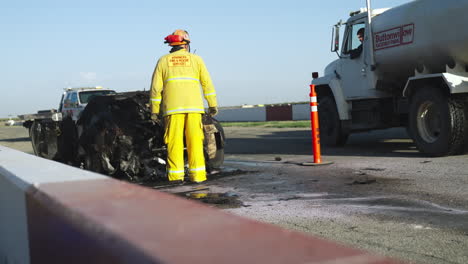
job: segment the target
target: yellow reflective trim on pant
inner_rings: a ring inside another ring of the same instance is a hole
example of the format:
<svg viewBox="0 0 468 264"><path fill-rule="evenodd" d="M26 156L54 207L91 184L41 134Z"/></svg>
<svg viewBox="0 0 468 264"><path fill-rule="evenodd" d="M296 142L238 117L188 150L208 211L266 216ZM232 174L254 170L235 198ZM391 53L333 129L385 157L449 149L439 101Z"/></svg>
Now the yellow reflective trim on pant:
<svg viewBox="0 0 468 264"><path fill-rule="evenodd" d="M169 168L168 173L178 174L176 173L185 173L185 170L170 170Z"/></svg>
<svg viewBox="0 0 468 264"><path fill-rule="evenodd" d="M203 167L195 168L189 168L189 170L190 172L195 171L201 171L206 170L206 168L204 165Z"/></svg>
<svg viewBox="0 0 468 264"><path fill-rule="evenodd" d="M183 170L173 170L169 169L167 170L167 174L169 181L185 180L184 179L185 171Z"/></svg>
<svg viewBox="0 0 468 264"><path fill-rule="evenodd" d="M161 99L153 99L152 97L151 101L154 102L160 102L163 100Z"/></svg>

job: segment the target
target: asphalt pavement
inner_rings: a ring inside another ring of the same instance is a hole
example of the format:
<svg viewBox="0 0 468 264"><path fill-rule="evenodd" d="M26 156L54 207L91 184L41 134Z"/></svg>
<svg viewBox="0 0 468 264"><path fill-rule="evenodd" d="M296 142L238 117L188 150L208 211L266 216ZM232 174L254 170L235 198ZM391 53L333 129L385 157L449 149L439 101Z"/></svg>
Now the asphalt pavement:
<svg viewBox="0 0 468 264"><path fill-rule="evenodd" d="M226 127L225 131L227 136L225 165L221 172L210 176L210 180L201 186L153 187L160 190L174 193L218 207L235 214L323 237L344 244L368 250L375 253L417 263L468 263L468 155L437 158L425 157L419 153L403 129L392 129L351 135L347 145L342 148L322 148L322 160L334 162L330 165L316 166L302 166L302 162L313 162L310 129L258 128ZM19 127L0 127L0 144L27 152L32 153L26 129Z"/></svg>
<svg viewBox="0 0 468 264"><path fill-rule="evenodd" d="M244 197L246 206L228 210L234 213L320 236L377 253L416 263L468 263L468 155L437 158L426 157L418 152L404 129L391 129L351 135L347 145L342 148L332 148L322 147L322 160L334 163L330 165L305 167L298 164L313 161L310 130L305 129L225 128L228 138L226 146L226 166L255 171L238 183L234 180L222 182Z"/></svg>

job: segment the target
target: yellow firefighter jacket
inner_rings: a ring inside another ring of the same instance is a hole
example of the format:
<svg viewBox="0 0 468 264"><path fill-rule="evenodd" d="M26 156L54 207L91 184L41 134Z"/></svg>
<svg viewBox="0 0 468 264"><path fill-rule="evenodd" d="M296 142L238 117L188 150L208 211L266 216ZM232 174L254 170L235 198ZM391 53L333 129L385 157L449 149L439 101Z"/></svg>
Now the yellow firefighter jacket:
<svg viewBox="0 0 468 264"><path fill-rule="evenodd" d="M201 57L197 55L189 53L184 49L181 50L162 56L159 60L153 73L150 96L152 113L159 113L161 100L163 104L162 109L164 116L181 113L204 113L204 108L200 86L202 88L204 98L207 100L209 107L217 107L216 93L209 74Z"/></svg>

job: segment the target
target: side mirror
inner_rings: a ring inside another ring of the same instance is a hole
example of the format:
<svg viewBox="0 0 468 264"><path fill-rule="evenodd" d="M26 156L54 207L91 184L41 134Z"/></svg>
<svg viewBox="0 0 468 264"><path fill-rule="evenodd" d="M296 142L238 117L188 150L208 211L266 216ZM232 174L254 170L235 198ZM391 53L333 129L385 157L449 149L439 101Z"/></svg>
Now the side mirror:
<svg viewBox="0 0 468 264"><path fill-rule="evenodd" d="M339 51L340 35L340 28L342 24L342 23L341 19L332 29L332 40L331 51L333 52L337 52Z"/></svg>

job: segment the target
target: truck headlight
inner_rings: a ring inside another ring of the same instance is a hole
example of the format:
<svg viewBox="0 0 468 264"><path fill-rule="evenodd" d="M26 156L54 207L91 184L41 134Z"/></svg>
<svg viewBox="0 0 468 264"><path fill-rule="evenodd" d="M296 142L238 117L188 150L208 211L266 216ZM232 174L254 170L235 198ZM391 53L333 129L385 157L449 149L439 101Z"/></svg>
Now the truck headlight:
<svg viewBox="0 0 468 264"><path fill-rule="evenodd" d="M62 119L62 113L55 113L53 114L52 115L52 120L55 121L61 121Z"/></svg>

